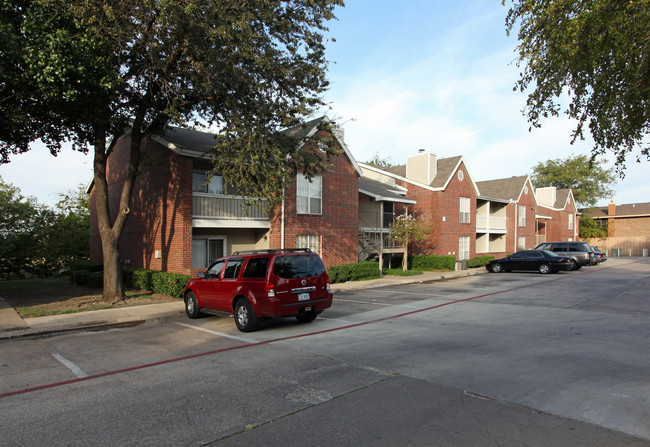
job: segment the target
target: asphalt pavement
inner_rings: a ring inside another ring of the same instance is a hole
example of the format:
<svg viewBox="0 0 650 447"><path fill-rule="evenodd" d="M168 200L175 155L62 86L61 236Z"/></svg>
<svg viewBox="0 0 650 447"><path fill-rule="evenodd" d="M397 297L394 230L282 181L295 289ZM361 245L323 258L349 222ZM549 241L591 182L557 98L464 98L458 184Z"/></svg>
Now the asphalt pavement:
<svg viewBox="0 0 650 447"><path fill-rule="evenodd" d="M127 307L116 309L109 309L58 315L28 318L22 319L7 302L0 295L0 339L16 338L50 334L74 330L79 330L100 327L126 325L152 320L169 318L184 313L184 305L182 299L174 302ZM450 279L487 273L483 267L449 272L425 272L421 275L407 276L385 276L378 279L362 281L354 281L338 284L332 284L331 289L335 292L362 290L362 289L446 280Z"/></svg>

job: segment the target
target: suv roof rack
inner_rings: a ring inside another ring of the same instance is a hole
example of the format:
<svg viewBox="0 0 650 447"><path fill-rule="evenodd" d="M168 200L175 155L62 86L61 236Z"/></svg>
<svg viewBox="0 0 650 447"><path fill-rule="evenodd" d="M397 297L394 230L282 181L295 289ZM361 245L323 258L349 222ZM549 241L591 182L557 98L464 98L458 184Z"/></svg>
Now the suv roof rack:
<svg viewBox="0 0 650 447"><path fill-rule="evenodd" d="M308 248L294 248L290 249L262 249L248 250L236 251L232 253L232 255L257 254L264 254L287 253L292 253L296 252L311 253L312 251Z"/></svg>

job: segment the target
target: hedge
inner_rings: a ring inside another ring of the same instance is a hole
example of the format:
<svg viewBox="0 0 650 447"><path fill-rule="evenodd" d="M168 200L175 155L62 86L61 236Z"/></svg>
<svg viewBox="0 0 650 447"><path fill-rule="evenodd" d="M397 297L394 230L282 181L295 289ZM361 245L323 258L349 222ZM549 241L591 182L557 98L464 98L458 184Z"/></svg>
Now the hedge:
<svg viewBox="0 0 650 447"><path fill-rule="evenodd" d="M484 255L482 256L478 256L474 258L468 260L468 267L472 268L485 266L488 262L495 259L495 257L491 255Z"/></svg>
<svg viewBox="0 0 650 447"><path fill-rule="evenodd" d="M455 264L456 260L454 256L424 255L416 255L411 258L410 265L412 269L424 271L451 271L455 270Z"/></svg>
<svg viewBox="0 0 650 447"><path fill-rule="evenodd" d="M153 290L152 281L152 277L155 272L156 271L138 268L136 269L123 269L123 280L126 286L131 288L138 289L142 289L151 291Z"/></svg>
<svg viewBox="0 0 650 447"><path fill-rule="evenodd" d="M363 262L339 265L329 267L328 272L331 283L338 283L362 279L379 277L379 265L377 262L363 261Z"/></svg>
<svg viewBox="0 0 650 447"><path fill-rule="evenodd" d="M172 297L181 298L185 287L187 283L191 278L191 276L176 273L156 272L151 275L152 289L148 289L156 293L164 294Z"/></svg>

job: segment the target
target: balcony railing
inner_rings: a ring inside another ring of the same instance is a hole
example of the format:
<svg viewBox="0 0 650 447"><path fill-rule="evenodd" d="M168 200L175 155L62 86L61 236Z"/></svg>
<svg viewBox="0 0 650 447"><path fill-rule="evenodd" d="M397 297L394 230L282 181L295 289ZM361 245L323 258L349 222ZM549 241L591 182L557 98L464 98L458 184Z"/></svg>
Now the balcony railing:
<svg viewBox="0 0 650 447"><path fill-rule="evenodd" d="M485 231L492 230L507 231L507 220L505 217L489 216L483 216L477 215L476 222L476 226L478 232L480 230Z"/></svg>
<svg viewBox="0 0 650 447"><path fill-rule="evenodd" d="M221 196L197 194L193 194L193 218L198 219L231 220L269 221L269 216L265 209L265 202L244 206L244 198L239 197Z"/></svg>

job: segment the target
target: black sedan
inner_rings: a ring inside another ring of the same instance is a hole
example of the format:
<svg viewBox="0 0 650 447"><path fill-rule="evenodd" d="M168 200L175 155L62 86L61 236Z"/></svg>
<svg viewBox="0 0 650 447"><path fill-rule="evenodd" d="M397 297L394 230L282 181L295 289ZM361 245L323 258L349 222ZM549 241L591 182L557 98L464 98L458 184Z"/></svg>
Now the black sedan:
<svg viewBox="0 0 650 447"><path fill-rule="evenodd" d="M486 266L487 270L494 273L507 272L514 270L519 270L538 271L541 273L546 274L551 272L555 273L561 270L571 270L572 262L570 258L560 256L548 250L524 250L504 258L490 261Z"/></svg>

